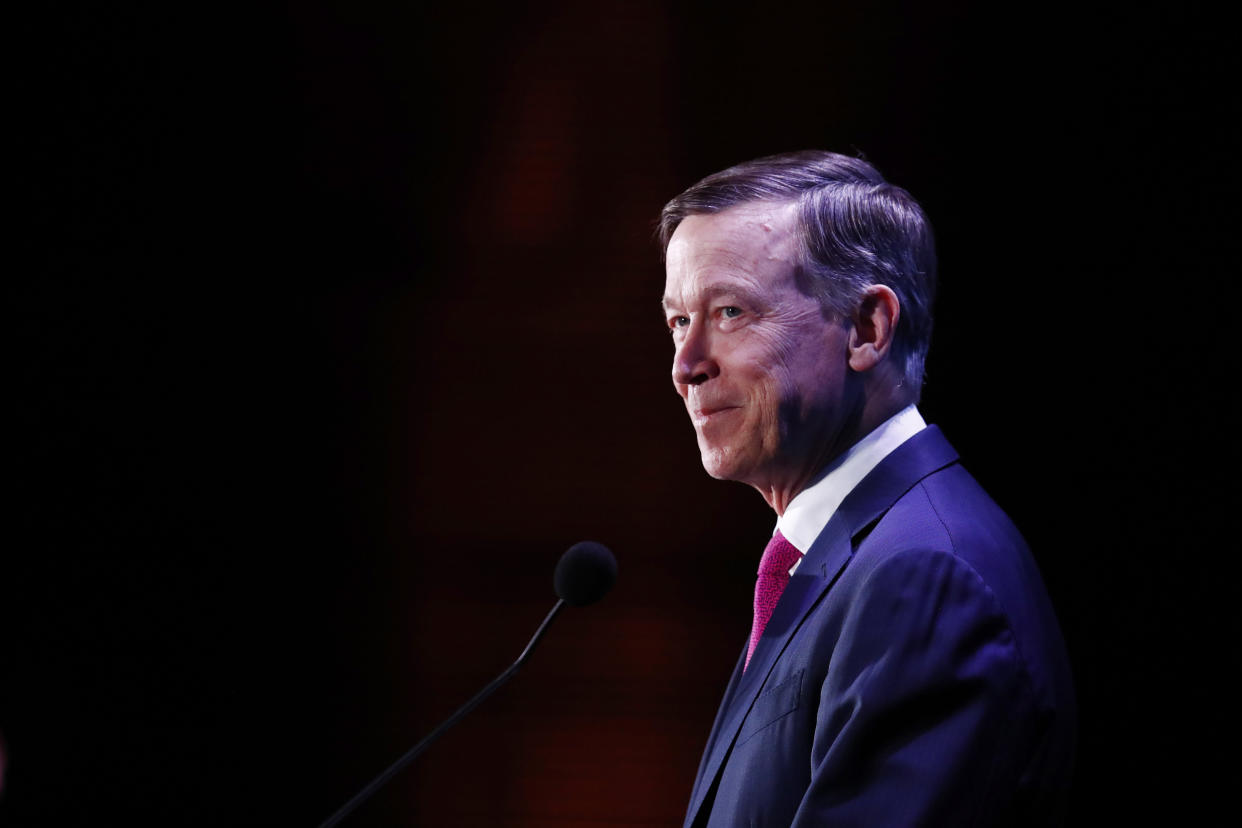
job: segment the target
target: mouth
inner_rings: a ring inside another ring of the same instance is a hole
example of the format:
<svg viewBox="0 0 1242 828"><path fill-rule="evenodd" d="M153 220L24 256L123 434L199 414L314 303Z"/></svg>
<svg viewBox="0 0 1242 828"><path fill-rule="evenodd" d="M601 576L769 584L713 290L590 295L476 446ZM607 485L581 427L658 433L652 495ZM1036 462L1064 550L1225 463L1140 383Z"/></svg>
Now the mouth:
<svg viewBox="0 0 1242 828"><path fill-rule="evenodd" d="M697 428L706 425L715 419L718 419L729 412L738 410L739 406L715 406L713 407L703 407L691 409L689 411L692 422Z"/></svg>

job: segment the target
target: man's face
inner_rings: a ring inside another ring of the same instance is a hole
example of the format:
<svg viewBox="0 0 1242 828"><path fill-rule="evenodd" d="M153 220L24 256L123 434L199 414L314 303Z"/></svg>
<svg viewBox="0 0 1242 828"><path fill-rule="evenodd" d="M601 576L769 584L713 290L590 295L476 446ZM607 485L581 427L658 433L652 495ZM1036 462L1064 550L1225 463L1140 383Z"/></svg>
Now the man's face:
<svg viewBox="0 0 1242 828"><path fill-rule="evenodd" d="M848 401L847 326L829 318L816 299L799 289L795 204L754 203L736 206L720 213L686 217L675 230L667 250L667 274L664 307L675 348L672 377L695 428L704 469L715 478L743 481L763 491L781 489L791 496L836 453Z"/></svg>

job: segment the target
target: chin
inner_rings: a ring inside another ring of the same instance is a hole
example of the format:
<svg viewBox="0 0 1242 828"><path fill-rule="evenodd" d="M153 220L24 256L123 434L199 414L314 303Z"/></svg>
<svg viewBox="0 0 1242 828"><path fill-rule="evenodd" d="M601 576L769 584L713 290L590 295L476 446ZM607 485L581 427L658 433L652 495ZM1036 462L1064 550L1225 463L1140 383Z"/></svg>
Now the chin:
<svg viewBox="0 0 1242 828"><path fill-rule="evenodd" d="M710 477L720 480L739 480L742 472L737 457L727 449L715 448L706 448L701 450L701 460L704 470Z"/></svg>

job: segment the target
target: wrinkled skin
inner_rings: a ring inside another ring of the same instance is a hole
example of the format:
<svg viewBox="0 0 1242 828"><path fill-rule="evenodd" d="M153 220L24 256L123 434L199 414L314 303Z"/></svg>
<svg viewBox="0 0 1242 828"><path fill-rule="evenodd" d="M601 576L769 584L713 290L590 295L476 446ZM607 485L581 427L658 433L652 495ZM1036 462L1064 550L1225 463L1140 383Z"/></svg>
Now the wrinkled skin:
<svg viewBox="0 0 1242 828"><path fill-rule="evenodd" d="M666 250L665 317L675 346L672 379L695 428L704 469L713 477L744 482L759 490L778 514L825 465L915 398L918 392L905 386L889 355L900 311L896 294L884 284L868 287L855 311L844 319L828 311L809 292L797 257L796 204L754 201L712 214L687 216L677 227Z"/></svg>
<svg viewBox="0 0 1242 828"><path fill-rule="evenodd" d="M716 214L688 216L675 230L667 250L667 278L664 305L675 348L672 379L695 428L704 468L713 477L744 482L758 489L778 512L824 464L851 444L861 400L861 386L850 377L850 323L832 317L817 300L799 288L794 205L759 203L741 205Z"/></svg>

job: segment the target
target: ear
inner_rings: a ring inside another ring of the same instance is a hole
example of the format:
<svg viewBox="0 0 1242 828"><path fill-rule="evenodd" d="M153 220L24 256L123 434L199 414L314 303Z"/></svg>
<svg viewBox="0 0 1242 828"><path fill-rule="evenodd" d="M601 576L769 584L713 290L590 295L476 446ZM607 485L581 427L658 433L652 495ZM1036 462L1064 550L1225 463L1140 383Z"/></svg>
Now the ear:
<svg viewBox="0 0 1242 828"><path fill-rule="evenodd" d="M866 289L853 316L848 348L848 362L851 369L857 372L863 372L872 369L884 359L891 348L895 331L900 315L900 303L894 291L885 285L872 285Z"/></svg>

